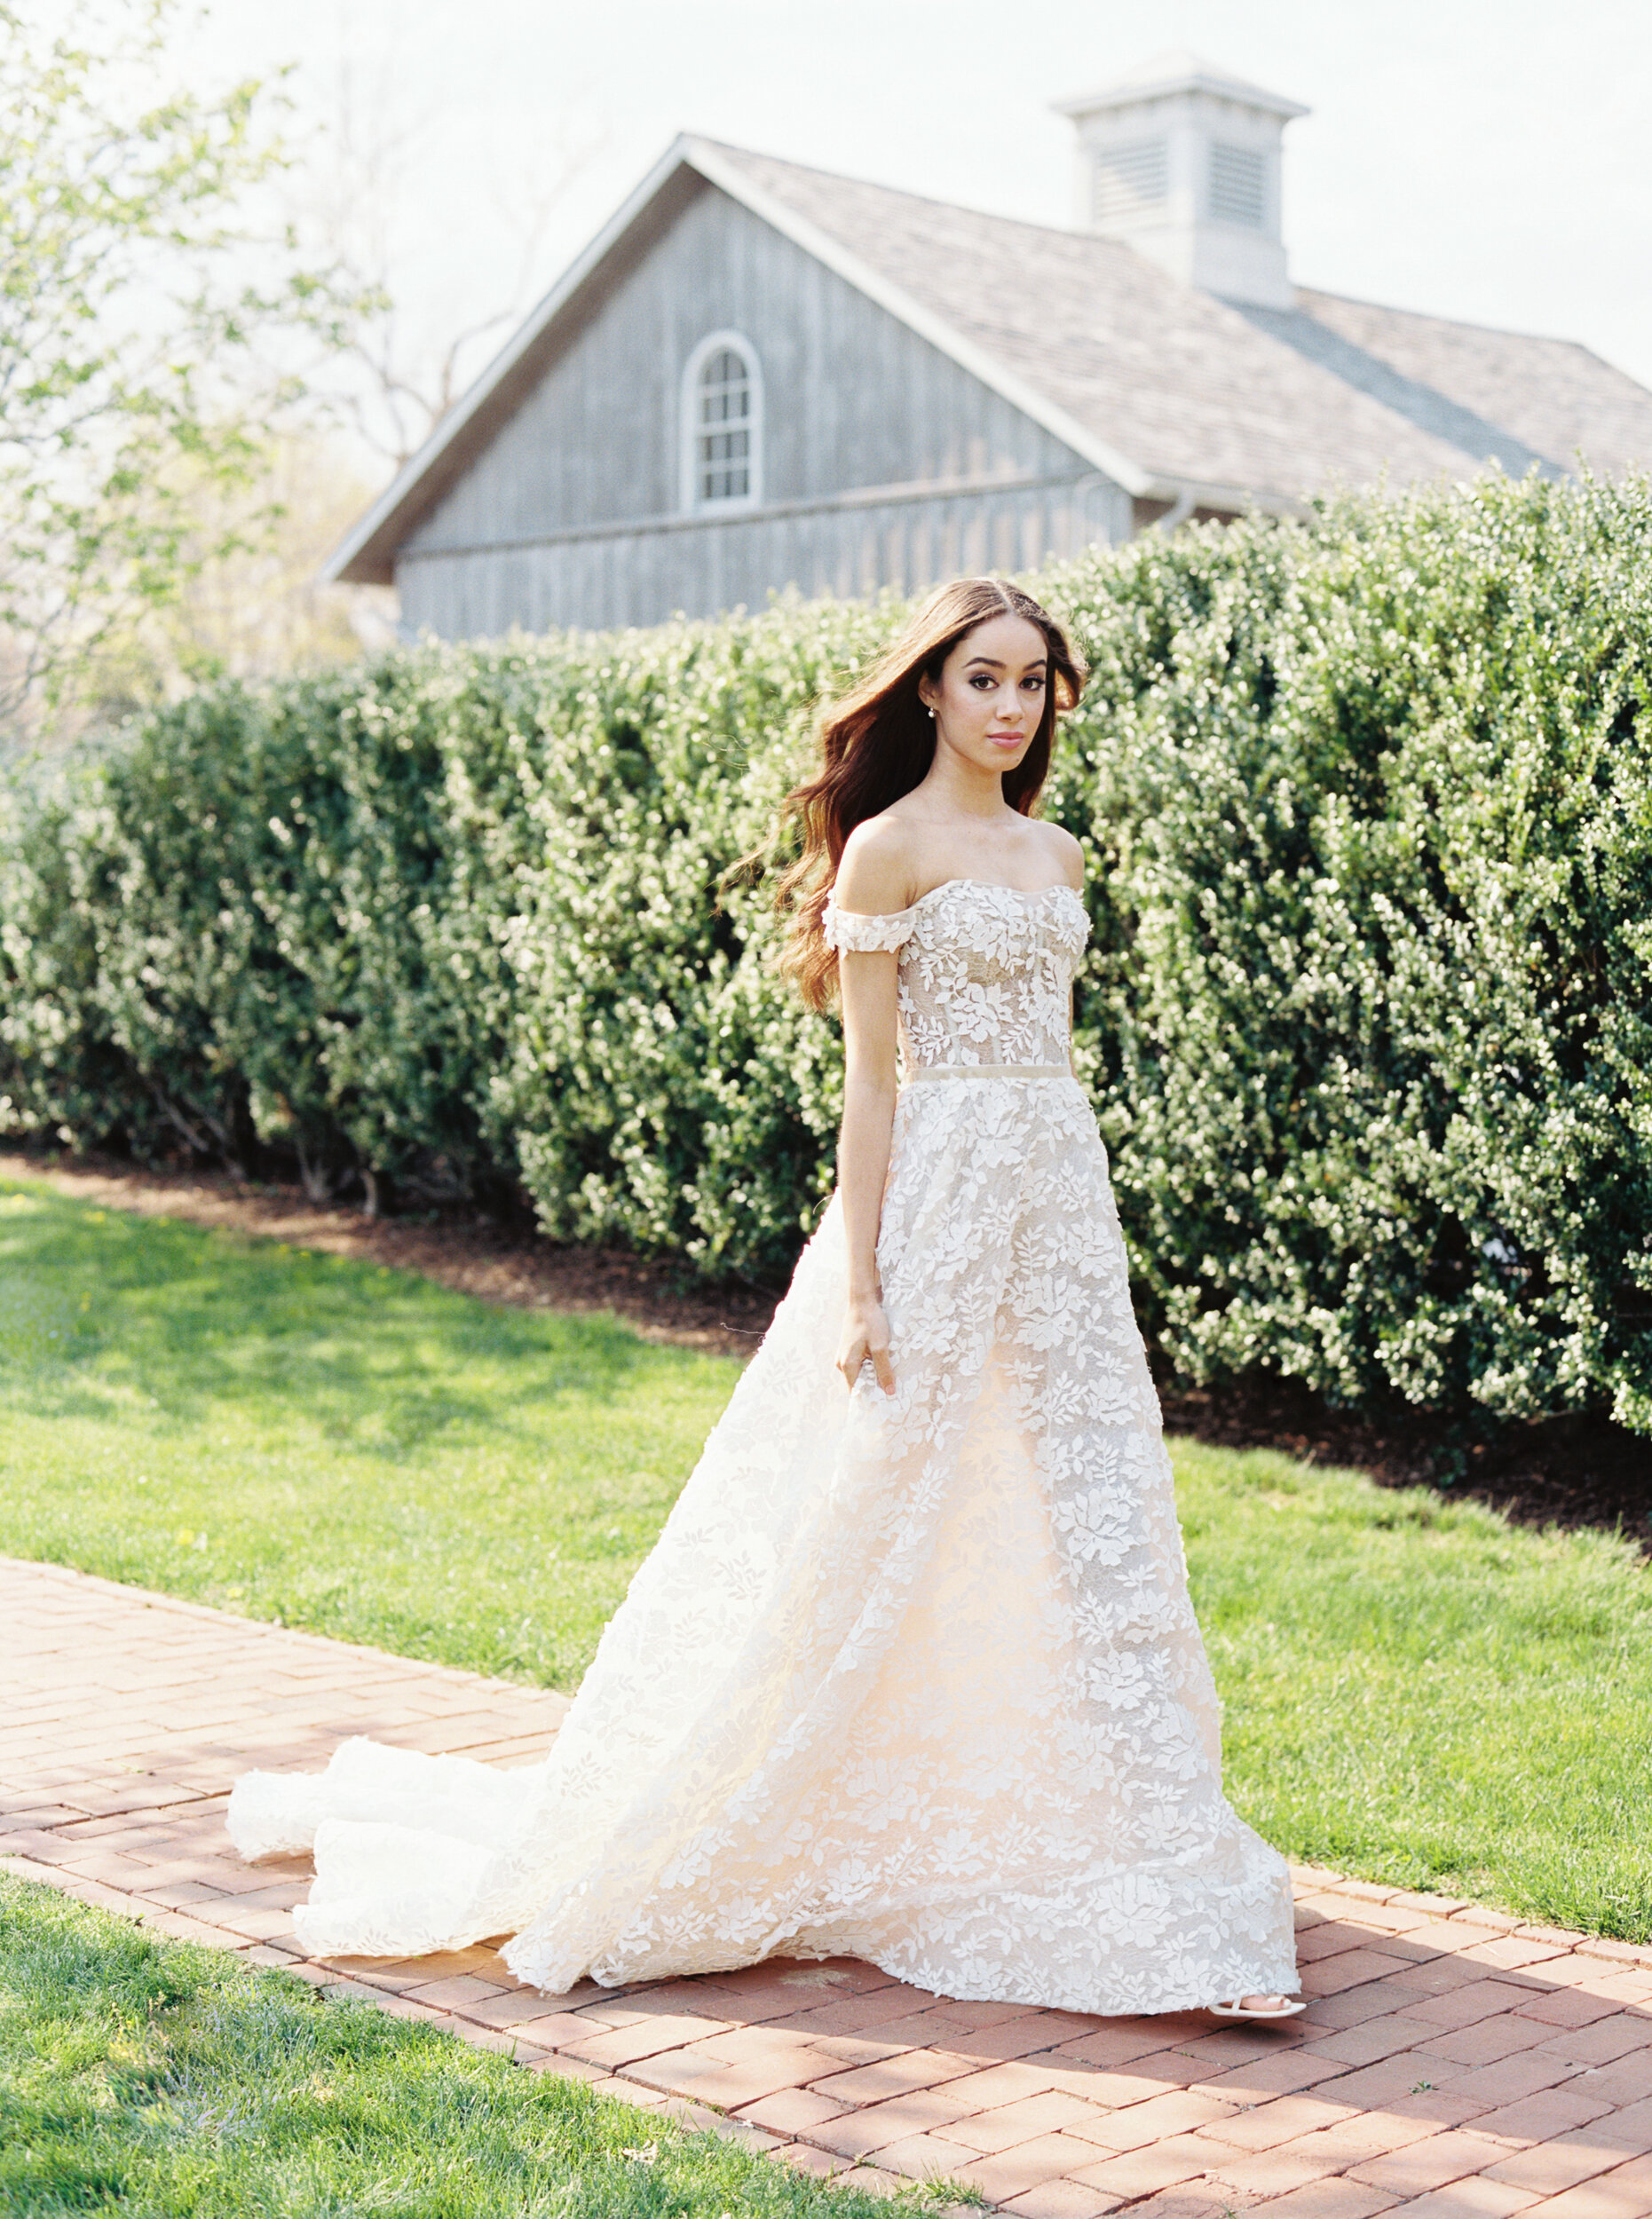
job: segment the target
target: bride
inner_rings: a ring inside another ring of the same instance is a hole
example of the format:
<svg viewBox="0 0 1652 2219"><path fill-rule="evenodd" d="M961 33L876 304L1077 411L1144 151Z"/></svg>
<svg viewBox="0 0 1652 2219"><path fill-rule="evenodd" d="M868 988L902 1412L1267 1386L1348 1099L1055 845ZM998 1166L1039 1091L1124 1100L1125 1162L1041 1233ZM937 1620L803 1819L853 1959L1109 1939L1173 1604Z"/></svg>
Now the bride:
<svg viewBox="0 0 1652 2219"><path fill-rule="evenodd" d="M786 965L812 1005L840 991L848 1062L837 1188L769 1331L617 1615L543 1762L511 1772L350 1740L320 1775L245 1774L227 1820L243 1856L313 1849L316 1881L295 1923L312 1953L412 1955L506 1933L510 1969L547 1994L732 1968L769 1957L856 1956L938 1994L1114 2014L1210 2008L1227 2017L1281 2018L1299 2010L1288 1868L1223 1799L1217 1700L1189 1597L1172 1483L1100 1138L1069 1059L1071 984L1088 935L1079 842L1033 816L1060 711L1076 704L1083 677L1057 624L1023 592L990 578L941 588L872 674L826 720L822 772L794 796L805 851L782 888L794 913Z"/></svg>

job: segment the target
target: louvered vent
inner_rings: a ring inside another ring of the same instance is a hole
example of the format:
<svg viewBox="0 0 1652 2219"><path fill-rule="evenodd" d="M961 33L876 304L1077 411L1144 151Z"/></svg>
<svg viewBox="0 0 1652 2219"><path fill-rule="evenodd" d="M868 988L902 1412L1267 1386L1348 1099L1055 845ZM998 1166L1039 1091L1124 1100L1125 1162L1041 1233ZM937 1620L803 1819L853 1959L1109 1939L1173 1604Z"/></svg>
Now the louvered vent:
<svg viewBox="0 0 1652 2219"><path fill-rule="evenodd" d="M1267 218L1267 188L1266 157L1259 150L1213 140L1210 149L1210 212L1213 220L1251 228L1264 228Z"/></svg>
<svg viewBox="0 0 1652 2219"><path fill-rule="evenodd" d="M1166 201L1168 189L1167 141L1160 136L1099 150L1095 158L1092 191L1092 221L1097 229L1106 231L1125 225L1144 209Z"/></svg>

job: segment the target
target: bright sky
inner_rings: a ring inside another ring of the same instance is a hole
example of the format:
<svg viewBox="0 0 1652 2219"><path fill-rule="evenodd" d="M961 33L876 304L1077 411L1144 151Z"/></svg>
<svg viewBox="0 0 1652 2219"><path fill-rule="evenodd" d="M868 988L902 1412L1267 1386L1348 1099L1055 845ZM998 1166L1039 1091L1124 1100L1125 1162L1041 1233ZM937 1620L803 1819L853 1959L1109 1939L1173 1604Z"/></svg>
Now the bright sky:
<svg viewBox="0 0 1652 2219"><path fill-rule="evenodd" d="M1287 130L1285 236L1299 281L1388 304L1578 339L1652 385L1652 0L209 0L205 30L187 42L193 81L292 60L301 116L336 125L344 82L357 133L399 148L383 190L389 282L426 349L500 306L538 296L682 129L1038 222L1068 221L1072 127L1047 104L1108 81L1166 48L1179 45L1313 107ZM565 191L533 214L579 152L587 157Z"/></svg>

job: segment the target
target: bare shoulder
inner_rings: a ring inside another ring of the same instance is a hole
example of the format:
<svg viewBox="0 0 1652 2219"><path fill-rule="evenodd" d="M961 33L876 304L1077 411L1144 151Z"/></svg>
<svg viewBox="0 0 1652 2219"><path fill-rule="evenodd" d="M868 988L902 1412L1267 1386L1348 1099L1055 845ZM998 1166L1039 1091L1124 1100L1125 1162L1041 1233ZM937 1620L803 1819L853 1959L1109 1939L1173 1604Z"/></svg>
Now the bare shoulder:
<svg viewBox="0 0 1652 2219"><path fill-rule="evenodd" d="M1043 837L1051 860L1074 890L1082 892L1085 881L1085 857L1081 844L1074 835L1060 825L1037 819L1037 828Z"/></svg>
<svg viewBox="0 0 1652 2219"><path fill-rule="evenodd" d="M892 915L906 908L912 898L915 844L912 827L894 812L885 812L859 825L847 841L833 891L839 906L850 912L871 915Z"/></svg>

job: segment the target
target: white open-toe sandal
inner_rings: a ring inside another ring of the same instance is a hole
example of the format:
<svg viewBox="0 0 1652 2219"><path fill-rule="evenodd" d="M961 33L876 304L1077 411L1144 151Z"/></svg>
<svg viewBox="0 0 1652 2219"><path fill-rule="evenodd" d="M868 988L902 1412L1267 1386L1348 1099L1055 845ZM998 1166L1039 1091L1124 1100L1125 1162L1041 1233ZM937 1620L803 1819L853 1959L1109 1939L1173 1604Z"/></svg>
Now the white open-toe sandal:
<svg viewBox="0 0 1652 2219"><path fill-rule="evenodd" d="M1274 2008L1262 2010L1246 2008L1241 2000L1216 2002L1205 2008L1214 2016L1224 2020L1263 2024L1287 2019L1304 2012L1308 2006L1304 2001L1282 1998Z"/></svg>

